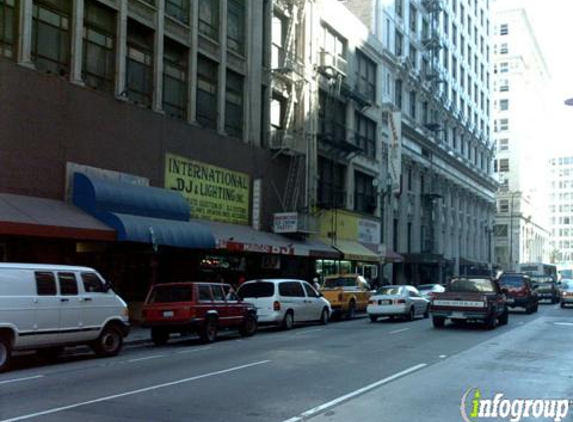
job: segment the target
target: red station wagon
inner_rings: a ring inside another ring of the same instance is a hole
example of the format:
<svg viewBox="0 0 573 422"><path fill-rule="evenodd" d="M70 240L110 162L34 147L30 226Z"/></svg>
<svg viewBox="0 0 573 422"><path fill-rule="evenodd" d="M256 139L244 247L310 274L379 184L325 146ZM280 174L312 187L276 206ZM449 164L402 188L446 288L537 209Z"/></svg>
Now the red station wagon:
<svg viewBox="0 0 573 422"><path fill-rule="evenodd" d="M241 335L246 336L254 335L257 329L257 322L256 309L250 304L240 301L232 291L230 285L221 283L195 282L178 282L180 283L159 284L152 286L149 292L143 309L144 327L151 328L152 341L157 345L163 345L167 342L171 333L179 333L183 334L196 333L206 342L212 342L216 340L218 329L238 329Z"/></svg>

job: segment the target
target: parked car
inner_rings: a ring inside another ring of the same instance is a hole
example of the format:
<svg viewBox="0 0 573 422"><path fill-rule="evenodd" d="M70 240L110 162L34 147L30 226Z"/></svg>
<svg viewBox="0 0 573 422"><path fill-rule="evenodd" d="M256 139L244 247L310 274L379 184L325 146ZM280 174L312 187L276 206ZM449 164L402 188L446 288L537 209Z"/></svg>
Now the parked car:
<svg viewBox="0 0 573 422"><path fill-rule="evenodd" d="M501 289L495 280L487 277L463 277L452 279L446 286L445 292L437 293L430 303L430 310L434 327L439 328L443 327L447 318L454 322L477 321L483 322L489 330L495 328L497 321L501 325L507 324L509 315L505 297L506 289Z"/></svg>
<svg viewBox="0 0 573 422"><path fill-rule="evenodd" d="M11 264L1 263L0 268L0 372L5 371L9 368L13 351L26 350L36 350L45 357L53 358L58 356L66 346L85 344L91 346L98 356L115 356L121 351L124 337L128 334L129 330L127 305L113 290L111 286L93 268L37 264Z"/></svg>
<svg viewBox="0 0 573 422"><path fill-rule="evenodd" d="M144 321L142 325L151 329L152 342L157 345L163 345L167 343L171 333L179 333L183 335L194 333L198 334L203 341L210 343L216 340L219 329L236 329L244 336L253 336L257 330L257 317L255 308L250 304L242 302L232 291L230 285L222 283L196 282L177 282L179 283L156 284L150 289L142 311Z"/></svg>
<svg viewBox="0 0 573 422"><path fill-rule="evenodd" d="M523 273L503 273L498 281L501 288L507 289L506 298L506 303L509 308L521 307L525 308L526 313L530 314L538 311L538 292L534 289L529 276Z"/></svg>
<svg viewBox="0 0 573 422"><path fill-rule="evenodd" d="M425 284L417 286L417 288L421 296L429 300L431 300L435 293L440 293L444 291L445 289L443 285L439 284Z"/></svg>
<svg viewBox="0 0 573 422"><path fill-rule="evenodd" d="M338 316L344 316L350 319L354 317L357 312L364 312L369 302L372 292L369 284L364 277L358 274L348 274L344 275L334 275L326 276L320 291L331 304L333 315Z"/></svg>
<svg viewBox="0 0 573 422"><path fill-rule="evenodd" d="M549 276L544 276L532 275L531 278L534 288L538 294L539 300L545 299L549 299L552 305L560 301L560 294L559 287L556 281L553 277Z"/></svg>
<svg viewBox="0 0 573 422"><path fill-rule="evenodd" d="M561 308L565 308L566 305L573 304L573 280L569 280L565 281L562 281L561 284L561 305L560 303Z"/></svg>
<svg viewBox="0 0 573 422"><path fill-rule="evenodd" d="M301 322L318 321L322 324L327 324L331 314L330 303L312 286L304 281L292 279L262 279L248 281L242 284L237 292L239 298L256 307L259 324L281 325L286 330L290 329L297 323Z"/></svg>
<svg viewBox="0 0 573 422"><path fill-rule="evenodd" d="M392 318L397 317L407 318L410 322L417 316L429 317L428 312L429 300L421 296L419 291L415 287L408 285L392 285L381 287L370 299L367 308L367 312L372 322L376 322L379 317L388 316Z"/></svg>

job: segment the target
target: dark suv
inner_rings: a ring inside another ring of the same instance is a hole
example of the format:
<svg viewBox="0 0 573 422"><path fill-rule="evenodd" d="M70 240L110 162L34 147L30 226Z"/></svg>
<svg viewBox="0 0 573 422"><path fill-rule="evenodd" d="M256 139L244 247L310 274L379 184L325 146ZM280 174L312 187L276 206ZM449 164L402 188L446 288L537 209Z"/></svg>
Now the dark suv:
<svg viewBox="0 0 573 422"><path fill-rule="evenodd" d="M560 291L555 279L551 276L539 275L531 275L531 278L534 289L537 291L539 299L549 299L552 304L559 303L560 299Z"/></svg>
<svg viewBox="0 0 573 422"><path fill-rule="evenodd" d="M256 309L250 304L240 301L227 284L202 282L183 282L179 283L159 284L153 286L149 292L143 308L144 327L151 328L152 341L157 345L166 344L171 333L197 333L204 342L212 342L216 340L218 329L238 329L241 335L248 336L255 334L257 327Z"/></svg>
<svg viewBox="0 0 573 422"><path fill-rule="evenodd" d="M503 273L499 279L499 286L506 289L506 301L509 308L521 307L525 308L526 313L530 314L538 311L538 293L533 287L530 277L523 273Z"/></svg>
<svg viewBox="0 0 573 422"><path fill-rule="evenodd" d="M504 325L508 323L508 312L505 295L506 290L500 288L496 281L487 277L467 277L453 278L445 287L445 292L437 293L433 296L430 306L434 327L439 328L443 327L447 318L454 322L477 321L483 322L488 329L494 329L497 324Z"/></svg>

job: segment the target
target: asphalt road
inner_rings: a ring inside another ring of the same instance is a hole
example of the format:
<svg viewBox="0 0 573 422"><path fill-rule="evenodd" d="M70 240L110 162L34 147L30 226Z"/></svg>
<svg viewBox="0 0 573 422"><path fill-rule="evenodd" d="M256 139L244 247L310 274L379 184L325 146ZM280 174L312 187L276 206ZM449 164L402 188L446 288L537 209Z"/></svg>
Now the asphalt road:
<svg viewBox="0 0 573 422"><path fill-rule="evenodd" d="M512 312L507 326L488 331L476 325L459 327L450 325L441 330L432 329L430 319L420 319L413 322L380 321L372 324L367 318L331 323L326 326L302 326L286 332L275 329L262 329L255 337L244 339L233 333L223 334L218 342L206 346L191 338L172 342L165 346L155 347L148 344L127 347L117 358L95 360L90 353L77 353L65 356L53 364L45 364L33 356L18 357L14 371L0 375L0 422L27 420L36 421L222 421L295 421L313 418L328 420L353 420L358 411L351 406L369 398L378 408L362 406L364 414L354 420L363 420L370 414L375 421L398 421L419 420L420 409L432 408L439 420L461 420L440 417L442 411L430 394L460 384L459 390L471 380L462 379L473 361L482 381L489 380L491 388L505 379L504 371L473 359L474 355L483 360L489 351L499 346L510 360L535 338L547 337L539 347L551 349L551 342L561 345L560 360L569 364L562 370L536 371L546 384L563 385L562 372L572 372L573 354L573 308L563 309L548 304L540 306L538 314L526 315L520 311ZM522 365L512 373L512 384L520 384L520 374L527 375L527 365ZM406 417L404 411L411 413L415 418ZM394 410L385 413L385 406Z"/></svg>

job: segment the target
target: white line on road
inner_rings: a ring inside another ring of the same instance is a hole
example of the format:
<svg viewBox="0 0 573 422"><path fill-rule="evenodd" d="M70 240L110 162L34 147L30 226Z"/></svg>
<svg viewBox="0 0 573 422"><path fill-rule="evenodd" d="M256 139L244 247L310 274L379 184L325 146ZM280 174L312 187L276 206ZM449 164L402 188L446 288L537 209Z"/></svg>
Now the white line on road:
<svg viewBox="0 0 573 422"><path fill-rule="evenodd" d="M573 326L573 323L569 322L554 322L554 325L563 326Z"/></svg>
<svg viewBox="0 0 573 422"><path fill-rule="evenodd" d="M268 363L271 361L269 360L264 360L217 371L166 383L154 385L152 386L140 389L103 397L83 402L76 403L35 413L2 420L0 422L12 422L35 418L37 417L60 412L67 410L101 402L113 400L119 398L143 393L180 384L227 373L232 372L251 367Z"/></svg>
<svg viewBox="0 0 573 422"><path fill-rule="evenodd" d="M177 354L184 354L193 353L206 350L211 349L211 347L201 347L203 348L191 349L185 350L177 352Z"/></svg>
<svg viewBox="0 0 573 422"><path fill-rule="evenodd" d="M311 329L303 331L300 331L295 333L296 335L307 334L313 332L321 331L324 329L322 328L318 328L316 329Z"/></svg>
<svg viewBox="0 0 573 422"><path fill-rule="evenodd" d="M22 378L13 379L2 381L0 381L0 384L7 384L12 383L25 381L35 379L46 377L43 375L35 375L37 376L33 376Z"/></svg>
<svg viewBox="0 0 573 422"><path fill-rule="evenodd" d="M136 358L128 360L127 362L131 363L141 361L153 359L164 357L164 355L154 355L152 356L144 357L140 358Z"/></svg>
<svg viewBox="0 0 573 422"><path fill-rule="evenodd" d="M409 328L401 328L403 329L395 330L388 333L390 334L394 334L402 332L409 330L411 329Z"/></svg>
<svg viewBox="0 0 573 422"><path fill-rule="evenodd" d="M313 416L324 410L332 407L344 401L348 400L392 381L396 379L414 372L427 366L427 364L423 363L409 368L384 379L378 381L356 390L333 400L316 407L304 412L299 415L283 421L284 422L297 422L309 417Z"/></svg>
<svg viewBox="0 0 573 422"><path fill-rule="evenodd" d="M447 355L439 355L440 360L441 359L443 359L447 358Z"/></svg>

